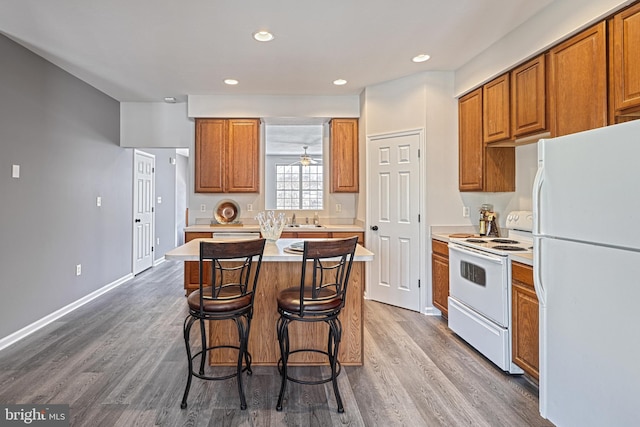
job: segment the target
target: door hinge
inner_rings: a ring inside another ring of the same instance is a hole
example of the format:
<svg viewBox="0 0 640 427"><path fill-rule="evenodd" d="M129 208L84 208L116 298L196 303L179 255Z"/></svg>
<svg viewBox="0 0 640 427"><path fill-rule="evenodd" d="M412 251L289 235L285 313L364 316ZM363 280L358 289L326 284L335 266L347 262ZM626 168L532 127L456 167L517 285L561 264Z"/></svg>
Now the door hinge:
<svg viewBox="0 0 640 427"><path fill-rule="evenodd" d="M152 245L151 250L153 252L154 252L154 248Z"/></svg>
<svg viewBox="0 0 640 427"><path fill-rule="evenodd" d="M155 208L153 207L151 207L151 212L153 213Z"/></svg>
<svg viewBox="0 0 640 427"><path fill-rule="evenodd" d="M420 151L422 150L418 149L418 158L422 157L419 155L421 154Z"/></svg>
<svg viewBox="0 0 640 427"><path fill-rule="evenodd" d="M152 173L155 173L155 167L152 167Z"/></svg>
<svg viewBox="0 0 640 427"><path fill-rule="evenodd" d="M421 217L419 213L418 215L418 223L422 222L421 221Z"/></svg>
<svg viewBox="0 0 640 427"><path fill-rule="evenodd" d="M418 288L421 288L421 281L419 278L418 283Z"/></svg>

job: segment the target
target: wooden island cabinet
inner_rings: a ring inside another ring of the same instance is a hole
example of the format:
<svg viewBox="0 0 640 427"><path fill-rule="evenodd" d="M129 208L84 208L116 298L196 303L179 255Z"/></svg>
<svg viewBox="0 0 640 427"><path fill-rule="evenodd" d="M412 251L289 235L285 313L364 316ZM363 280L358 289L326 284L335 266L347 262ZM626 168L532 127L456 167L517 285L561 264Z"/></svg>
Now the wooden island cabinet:
<svg viewBox="0 0 640 427"><path fill-rule="evenodd" d="M301 255L285 253L284 249L297 239L280 239L274 243L266 244L256 293L249 345L253 365L261 365L276 366L280 353L276 330L276 322L279 316L277 309L277 293L284 288L300 285ZM373 254L358 244L351 272L348 287L346 303L339 317L343 326L342 339L339 351L339 359L342 365L363 365L363 309L362 305L365 282L365 263L373 260ZM290 324L291 348L309 347L322 349L326 347L327 325L323 323L314 323L297 322ZM216 322L215 328L208 328L207 333L213 345L237 343L237 330L233 320ZM199 238L194 238L185 244L166 253L165 258L185 261L185 277L189 263L193 263L198 269ZM289 364L300 365L317 365L326 363L326 356L315 353L304 352L291 355ZM237 362L237 351L220 350L211 353L210 364L234 366ZM214 241L214 237L205 240Z"/></svg>
<svg viewBox="0 0 640 427"><path fill-rule="evenodd" d="M513 362L519 366L534 379L539 380L539 304L534 288L532 267L518 262L512 262L512 346Z"/></svg>

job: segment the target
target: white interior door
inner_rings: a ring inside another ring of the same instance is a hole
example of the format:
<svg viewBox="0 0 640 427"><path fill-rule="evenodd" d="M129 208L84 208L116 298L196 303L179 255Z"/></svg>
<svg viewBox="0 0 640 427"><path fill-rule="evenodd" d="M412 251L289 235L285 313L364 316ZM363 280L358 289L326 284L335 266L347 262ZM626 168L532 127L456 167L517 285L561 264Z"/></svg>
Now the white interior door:
<svg viewBox="0 0 640 427"><path fill-rule="evenodd" d="M136 274L151 267L153 262L154 220L154 206L155 182L154 178L155 164L155 156L136 150L134 156L134 191L133 234L133 273Z"/></svg>
<svg viewBox="0 0 640 427"><path fill-rule="evenodd" d="M420 291L419 287L421 254L419 214L420 206L420 179L419 150L422 132L415 131L369 137L368 148L368 214L370 230L366 239L376 256L370 268L370 277L367 293L368 298L419 312L420 302Z"/></svg>

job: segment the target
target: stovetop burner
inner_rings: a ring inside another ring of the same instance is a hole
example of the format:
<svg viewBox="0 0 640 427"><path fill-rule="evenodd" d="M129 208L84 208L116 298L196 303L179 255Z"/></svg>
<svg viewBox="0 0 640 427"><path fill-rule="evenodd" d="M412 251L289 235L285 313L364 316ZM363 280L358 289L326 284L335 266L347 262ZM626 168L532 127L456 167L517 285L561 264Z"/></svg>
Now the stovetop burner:
<svg viewBox="0 0 640 427"><path fill-rule="evenodd" d="M519 242L515 240L507 239L501 239L497 238L499 239L492 239L491 241L495 243L508 244L518 244Z"/></svg>
<svg viewBox="0 0 640 427"><path fill-rule="evenodd" d="M470 239L466 239L466 242L473 243L485 243L488 241L480 239L468 238Z"/></svg>
<svg viewBox="0 0 640 427"><path fill-rule="evenodd" d="M493 249L507 251L525 251L528 249L521 247L516 246L500 245L496 245L498 246L494 246Z"/></svg>

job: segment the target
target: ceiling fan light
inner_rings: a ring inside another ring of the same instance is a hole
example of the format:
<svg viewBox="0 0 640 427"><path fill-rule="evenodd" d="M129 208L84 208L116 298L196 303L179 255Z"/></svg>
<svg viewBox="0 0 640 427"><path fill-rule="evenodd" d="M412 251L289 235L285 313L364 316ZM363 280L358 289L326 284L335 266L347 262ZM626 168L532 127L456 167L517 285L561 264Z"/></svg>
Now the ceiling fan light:
<svg viewBox="0 0 640 427"><path fill-rule="evenodd" d="M300 161L300 164L304 166L309 166L311 163L311 159L308 157L302 157Z"/></svg>

